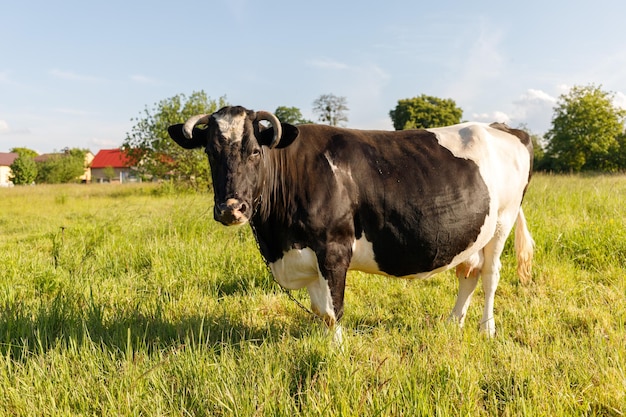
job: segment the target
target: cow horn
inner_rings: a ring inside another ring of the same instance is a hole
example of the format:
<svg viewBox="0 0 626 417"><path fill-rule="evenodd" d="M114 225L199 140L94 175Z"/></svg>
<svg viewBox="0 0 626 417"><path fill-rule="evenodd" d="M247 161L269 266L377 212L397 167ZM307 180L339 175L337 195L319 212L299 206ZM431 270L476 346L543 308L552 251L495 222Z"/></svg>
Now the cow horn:
<svg viewBox="0 0 626 417"><path fill-rule="evenodd" d="M256 114L256 120L259 121L264 120L269 122L272 126L274 130L274 136L271 143L270 142L269 148L274 148L280 141L282 134L282 127L280 122L278 118L273 114L269 112L265 111L258 111Z"/></svg>
<svg viewBox="0 0 626 417"><path fill-rule="evenodd" d="M185 123L183 127L183 133L187 139L191 139L193 134L193 129L196 125L201 124L208 124L210 114L199 114L201 115L196 115L189 118Z"/></svg>

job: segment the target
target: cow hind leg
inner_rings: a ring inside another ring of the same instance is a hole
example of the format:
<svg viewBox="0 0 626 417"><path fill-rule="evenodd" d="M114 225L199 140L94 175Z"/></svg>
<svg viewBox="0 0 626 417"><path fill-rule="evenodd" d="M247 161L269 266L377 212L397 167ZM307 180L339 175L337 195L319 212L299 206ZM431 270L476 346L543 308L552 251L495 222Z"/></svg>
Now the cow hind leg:
<svg viewBox="0 0 626 417"><path fill-rule="evenodd" d="M507 237L512 227L513 222L509 222L506 226L500 225L491 241L487 244L483 250L484 254L484 262L482 270L482 284L485 297L485 303L482 318L480 324L480 331L491 337L495 336L496 330L494 315L494 305L495 295L500 278L500 272L501 264L500 257L503 251Z"/></svg>
<svg viewBox="0 0 626 417"><path fill-rule="evenodd" d="M481 250L466 261L457 266L456 273L459 284L458 296L454 307L450 315L449 319L458 323L459 327L463 327L468 308L471 302L472 297L478 282L478 278L481 272L483 261L483 254Z"/></svg>

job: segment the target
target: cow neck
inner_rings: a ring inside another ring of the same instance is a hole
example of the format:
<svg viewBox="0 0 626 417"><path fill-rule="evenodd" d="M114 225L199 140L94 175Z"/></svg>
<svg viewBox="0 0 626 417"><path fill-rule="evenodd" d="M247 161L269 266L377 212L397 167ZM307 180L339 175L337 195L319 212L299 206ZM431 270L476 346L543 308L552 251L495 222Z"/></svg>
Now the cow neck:
<svg viewBox="0 0 626 417"><path fill-rule="evenodd" d="M294 152L290 147L283 149L270 151L266 156L265 160L264 175L260 188L259 215L265 221L272 215L276 216L278 221L285 221L290 217L290 213L295 210L295 203L292 201L293 195L298 195L301 185L298 181L301 175L299 166L292 161Z"/></svg>

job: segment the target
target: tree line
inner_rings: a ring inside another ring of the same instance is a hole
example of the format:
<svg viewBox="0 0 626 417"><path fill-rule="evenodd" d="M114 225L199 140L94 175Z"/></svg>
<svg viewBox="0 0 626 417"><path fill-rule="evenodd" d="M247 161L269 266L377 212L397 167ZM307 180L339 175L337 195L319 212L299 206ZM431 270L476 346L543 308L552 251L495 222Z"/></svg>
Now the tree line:
<svg viewBox="0 0 626 417"><path fill-rule="evenodd" d="M574 86L559 97L555 106L550 130L542 137L529 131L524 124L514 126L529 132L535 146L535 170L557 172L581 172L585 171L614 172L626 170L626 140L625 125L626 111L614 104L614 93L605 91L599 85ZM165 99L144 110L138 117L131 119L134 123L123 142L122 148L129 157L140 175L146 178L171 178L198 186L205 186L211 178L207 159L203 152L184 150L171 141L167 133L167 127L200 113L212 113L229 104L225 96L213 100L203 91L197 91L188 96L181 94ZM440 127L460 123L464 112L452 98L440 98L423 94L416 97L399 100L395 108L389 111L389 115L396 130ZM12 150L20 155L11 167L13 172L13 180L16 184L69 182L74 181L82 173L85 150L75 149L66 149L64 158L60 157L41 163L34 164L32 151L22 148ZM349 120L347 98L324 93L313 102L313 112L317 117L316 122L336 126L345 126ZM273 112L283 122L297 125L315 122L304 118L300 109L296 107L280 106Z"/></svg>
<svg viewBox="0 0 626 417"><path fill-rule="evenodd" d="M562 172L575 172L590 171L613 172L626 170L626 135L624 129L626 111L614 105L614 94L603 90L599 85L574 86L568 93L560 96L555 106L551 129L542 137L529 131L525 125L514 126L529 132L535 146L535 170ZM207 159L202 151L185 151L170 140L167 133L167 126L180 122L195 114L211 113L228 104L225 96L212 100L202 91L192 93L189 97L182 94L163 100L150 109L146 108L142 117L134 119L136 123L124 141L123 148L135 161L140 170L146 175L169 176L199 185L208 181L210 174ZM423 95L399 100L395 108L388 113L396 130L438 127L460 123L464 112L453 99ZM337 126L344 126L348 121L348 107L346 98L325 93L313 102L313 112L317 117L317 122ZM314 122L304 118L298 107L279 106L274 112L281 121L295 125Z"/></svg>

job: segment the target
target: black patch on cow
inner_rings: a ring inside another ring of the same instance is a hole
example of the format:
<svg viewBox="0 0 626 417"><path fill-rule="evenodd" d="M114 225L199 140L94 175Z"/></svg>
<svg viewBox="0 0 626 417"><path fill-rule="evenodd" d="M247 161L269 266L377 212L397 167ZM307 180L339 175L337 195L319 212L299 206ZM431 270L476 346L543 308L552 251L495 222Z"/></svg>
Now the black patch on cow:
<svg viewBox="0 0 626 417"><path fill-rule="evenodd" d="M381 135L377 138L375 134L366 140L354 141L347 137L336 136L333 141L333 151L337 157L349 154L353 176L358 183L359 195L354 227L357 240L364 233L368 241L372 242L376 261L383 272L396 276L402 276L431 271L451 263L452 259L476 241L488 213L490 200L488 190L474 161L455 157L450 151L439 144L434 134L426 131L415 130L397 133L393 136Z"/></svg>

